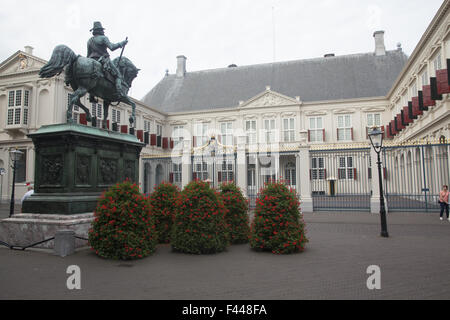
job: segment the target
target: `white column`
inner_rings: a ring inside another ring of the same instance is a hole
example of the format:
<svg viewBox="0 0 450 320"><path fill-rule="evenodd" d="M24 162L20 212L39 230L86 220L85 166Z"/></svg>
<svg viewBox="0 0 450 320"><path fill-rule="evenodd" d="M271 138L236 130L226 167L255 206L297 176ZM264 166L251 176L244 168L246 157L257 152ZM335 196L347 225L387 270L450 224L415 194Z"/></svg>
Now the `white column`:
<svg viewBox="0 0 450 320"><path fill-rule="evenodd" d="M295 156L296 160L296 192L299 198L300 198L301 190L301 178L300 174L301 168L300 155L298 152Z"/></svg>
<svg viewBox="0 0 450 320"><path fill-rule="evenodd" d="M311 194L311 186L309 177L310 167L310 156L309 152L311 147L307 143L307 130L300 130L300 139L298 159L297 161L301 164L299 170L297 185L301 183L300 193L301 209L303 213L313 213L313 202Z"/></svg>
<svg viewBox="0 0 450 320"><path fill-rule="evenodd" d="M237 186L241 189L245 197L247 197L247 176L246 153L246 135L241 135L237 137L237 153L235 173Z"/></svg>
<svg viewBox="0 0 450 320"><path fill-rule="evenodd" d="M183 143L184 149L183 147L182 162L182 181L181 185L183 189L191 180L192 174L191 176L192 171L191 154L191 140L189 139L185 139L184 141L183 139Z"/></svg>
<svg viewBox="0 0 450 320"><path fill-rule="evenodd" d="M278 151L274 156L275 158L275 178L278 182L280 179L280 155Z"/></svg>

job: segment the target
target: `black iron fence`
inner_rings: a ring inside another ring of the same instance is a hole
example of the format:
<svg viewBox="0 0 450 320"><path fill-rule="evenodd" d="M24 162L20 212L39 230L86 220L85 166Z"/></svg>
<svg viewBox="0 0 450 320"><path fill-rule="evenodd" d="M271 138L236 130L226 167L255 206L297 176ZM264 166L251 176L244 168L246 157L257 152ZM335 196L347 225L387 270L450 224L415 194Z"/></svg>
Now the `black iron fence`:
<svg viewBox="0 0 450 320"><path fill-rule="evenodd" d="M383 164L384 186L388 208L389 211L437 211L440 207L438 203L439 193L443 185L448 185L450 181L449 168L449 144L444 143L440 144L417 144L397 146L387 146L383 148Z"/></svg>
<svg viewBox="0 0 450 320"><path fill-rule="evenodd" d="M371 182L371 173L370 148L361 148L359 149L347 149L313 150L310 151L310 170L309 174L313 203L314 211L327 210L370 210Z"/></svg>

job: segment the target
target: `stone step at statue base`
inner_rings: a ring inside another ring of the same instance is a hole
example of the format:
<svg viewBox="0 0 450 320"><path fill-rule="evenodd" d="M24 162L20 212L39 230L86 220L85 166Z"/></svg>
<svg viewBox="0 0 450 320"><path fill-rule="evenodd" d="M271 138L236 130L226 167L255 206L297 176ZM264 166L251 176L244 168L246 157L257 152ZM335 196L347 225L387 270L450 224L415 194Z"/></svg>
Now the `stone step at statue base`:
<svg viewBox="0 0 450 320"><path fill-rule="evenodd" d="M87 239L89 230L94 219L94 213L86 213L74 215L44 214L28 214L26 213L13 215L11 218L0 220L0 241L6 242L10 245L24 247L54 237L59 230L73 230L76 236ZM49 241L38 245L32 248L54 249L54 240ZM87 240L75 239L75 248L80 248L88 245Z"/></svg>

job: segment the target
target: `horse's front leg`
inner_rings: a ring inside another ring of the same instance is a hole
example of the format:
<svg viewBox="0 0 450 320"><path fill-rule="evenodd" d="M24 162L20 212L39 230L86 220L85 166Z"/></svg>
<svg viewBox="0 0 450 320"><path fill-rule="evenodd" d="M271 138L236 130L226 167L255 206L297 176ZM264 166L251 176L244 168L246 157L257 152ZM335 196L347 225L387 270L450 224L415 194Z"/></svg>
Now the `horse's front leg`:
<svg viewBox="0 0 450 320"><path fill-rule="evenodd" d="M73 111L73 105L75 104L81 106L79 105L83 106L82 105L79 99L87 93L87 90L84 88L80 87L72 94L72 97L68 106L67 115L67 123L72 123L74 122L72 109Z"/></svg>

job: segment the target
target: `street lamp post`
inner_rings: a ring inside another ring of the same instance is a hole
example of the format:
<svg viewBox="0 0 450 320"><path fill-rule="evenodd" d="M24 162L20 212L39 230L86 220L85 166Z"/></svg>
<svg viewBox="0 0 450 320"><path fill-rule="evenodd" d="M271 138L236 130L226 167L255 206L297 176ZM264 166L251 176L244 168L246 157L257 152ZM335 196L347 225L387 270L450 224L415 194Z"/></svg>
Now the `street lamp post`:
<svg viewBox="0 0 450 320"><path fill-rule="evenodd" d="M16 174L17 162L21 157L24 153L20 151L15 149L11 151L10 152L10 157L13 165L12 166L13 173L12 184L12 189L10 207L10 212L9 217L11 217L14 213L14 208L15 188L15 178Z"/></svg>
<svg viewBox="0 0 450 320"><path fill-rule="evenodd" d="M374 128L369 134L369 138L373 148L377 154L377 159L378 173L379 181L380 203L380 208L381 230L381 236L386 238L390 236L389 235L387 229L386 213L384 201L383 188L382 176L381 167L381 160L380 155L382 148L383 136L382 138L383 133L377 128Z"/></svg>

